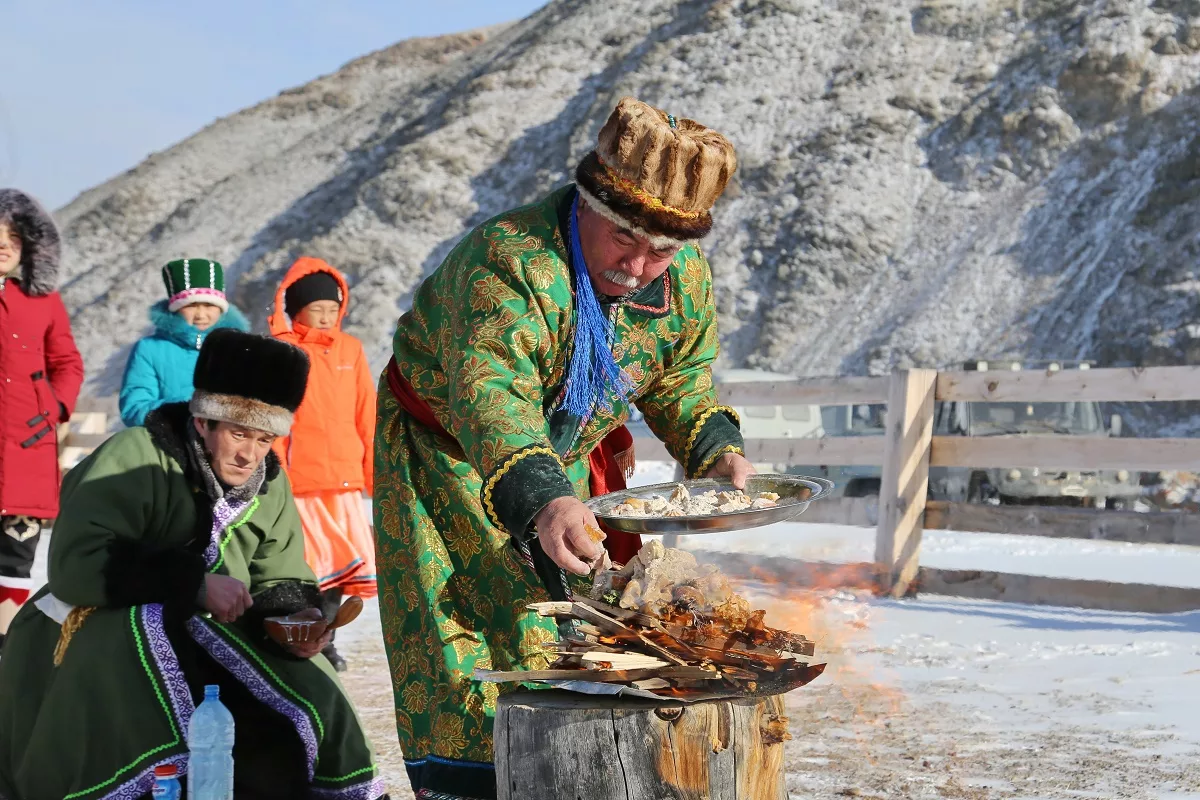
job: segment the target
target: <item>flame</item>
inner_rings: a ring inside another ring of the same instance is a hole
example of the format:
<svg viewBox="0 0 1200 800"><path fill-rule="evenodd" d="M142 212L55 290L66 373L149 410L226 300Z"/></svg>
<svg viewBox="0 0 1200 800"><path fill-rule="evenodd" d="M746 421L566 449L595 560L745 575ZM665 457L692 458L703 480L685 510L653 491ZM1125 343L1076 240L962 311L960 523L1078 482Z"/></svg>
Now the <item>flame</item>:
<svg viewBox="0 0 1200 800"><path fill-rule="evenodd" d="M795 563L782 570L778 561L767 565L743 565L730 580L738 592L749 600L753 608L766 610L765 625L804 635L816 643L815 661L828 663L822 678L810 686L815 690L824 686L845 702L825 703L820 712L829 714L830 722L853 731L866 759L872 760L871 734L900 713L905 701L897 676L883 674L870 660L870 654L879 650L872 631L872 620L877 621L883 609L871 602L879 575L872 564L807 564L798 576ZM796 691L794 700L804 703L806 688Z"/></svg>

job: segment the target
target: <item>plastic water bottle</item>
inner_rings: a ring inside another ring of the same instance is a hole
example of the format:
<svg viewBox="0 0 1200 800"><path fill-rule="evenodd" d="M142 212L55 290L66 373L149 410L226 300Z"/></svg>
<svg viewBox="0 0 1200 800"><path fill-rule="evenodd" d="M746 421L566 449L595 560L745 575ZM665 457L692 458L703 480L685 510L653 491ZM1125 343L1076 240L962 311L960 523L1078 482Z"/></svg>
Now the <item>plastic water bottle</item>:
<svg viewBox="0 0 1200 800"><path fill-rule="evenodd" d="M205 698L192 715L188 731L188 742L190 755L188 782L188 800L233 800L233 771L234 719L228 709L220 702L218 685L206 685Z"/></svg>
<svg viewBox="0 0 1200 800"><path fill-rule="evenodd" d="M151 795L156 800L181 800L181 788L177 776L177 768L173 765L161 765L154 768L154 774L155 780Z"/></svg>

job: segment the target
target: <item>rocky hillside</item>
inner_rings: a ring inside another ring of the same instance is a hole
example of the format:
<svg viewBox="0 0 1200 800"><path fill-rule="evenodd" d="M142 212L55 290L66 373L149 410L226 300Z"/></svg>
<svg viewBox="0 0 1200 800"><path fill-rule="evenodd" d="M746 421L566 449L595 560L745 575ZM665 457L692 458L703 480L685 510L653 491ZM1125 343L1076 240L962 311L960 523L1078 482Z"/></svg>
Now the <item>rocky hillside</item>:
<svg viewBox="0 0 1200 800"><path fill-rule="evenodd" d="M236 300L261 328L277 281L295 255L320 255L349 273L355 301L348 324L381 367L395 320L419 282L472 224L566 181L617 98L629 93L719 129L735 141L742 164L706 245L717 278L726 363L804 374L880 372L897 365L940 365L979 355L1094 359L1111 365L1200 362L1200 125L1200 0L1093 0L826 0L557 0L523 21L499 28L402 43L226 119L83 195L57 213L68 243L66 296L97 394L115 390L129 345L146 330L145 306L162 295L158 267L173 256L210 255L229 265Z"/></svg>

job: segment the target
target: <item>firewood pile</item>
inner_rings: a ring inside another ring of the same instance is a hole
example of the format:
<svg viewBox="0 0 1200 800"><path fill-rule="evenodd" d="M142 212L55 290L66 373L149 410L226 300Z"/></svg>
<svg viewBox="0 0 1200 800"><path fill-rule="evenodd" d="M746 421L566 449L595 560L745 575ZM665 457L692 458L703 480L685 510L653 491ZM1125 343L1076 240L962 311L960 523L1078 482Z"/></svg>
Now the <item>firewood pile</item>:
<svg viewBox="0 0 1200 800"><path fill-rule="evenodd" d="M595 574L590 597L579 596L569 601L536 603L529 608L560 621L560 640L546 646L553 658L548 670L489 672L478 677L494 682L579 681L622 684L670 698L715 698L781 694L808 683L822 674L825 664L814 664L815 646L806 636L769 627L764 623L765 611L751 609L714 567L700 568L691 554L666 547L652 539L627 565Z"/></svg>

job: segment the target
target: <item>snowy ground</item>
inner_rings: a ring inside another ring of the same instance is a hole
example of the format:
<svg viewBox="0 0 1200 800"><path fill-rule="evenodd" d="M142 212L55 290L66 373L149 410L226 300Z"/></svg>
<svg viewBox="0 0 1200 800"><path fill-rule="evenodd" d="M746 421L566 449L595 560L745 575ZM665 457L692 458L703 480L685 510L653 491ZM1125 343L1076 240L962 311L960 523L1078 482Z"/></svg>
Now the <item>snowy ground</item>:
<svg viewBox="0 0 1200 800"><path fill-rule="evenodd" d="M777 625L812 634L831 664L824 676L788 697L792 740L786 743L791 798L1004 798L1200 798L1200 612L1166 615L1109 613L930 597L890 602L842 591L811 593L788 586L749 584L744 588ZM921 563L944 567L973 567L1069 577L1130 580L1200 587L1200 549L944 532L927 534ZM389 673L381 642L377 604L370 602L366 613L343 634L340 645L352 664L344 680L372 736L395 798L410 798L394 733ZM870 560L873 531L842 526L789 524L742 534L685 538L681 545L746 552L840 561ZM671 480L668 468L640 467L639 483Z"/></svg>

